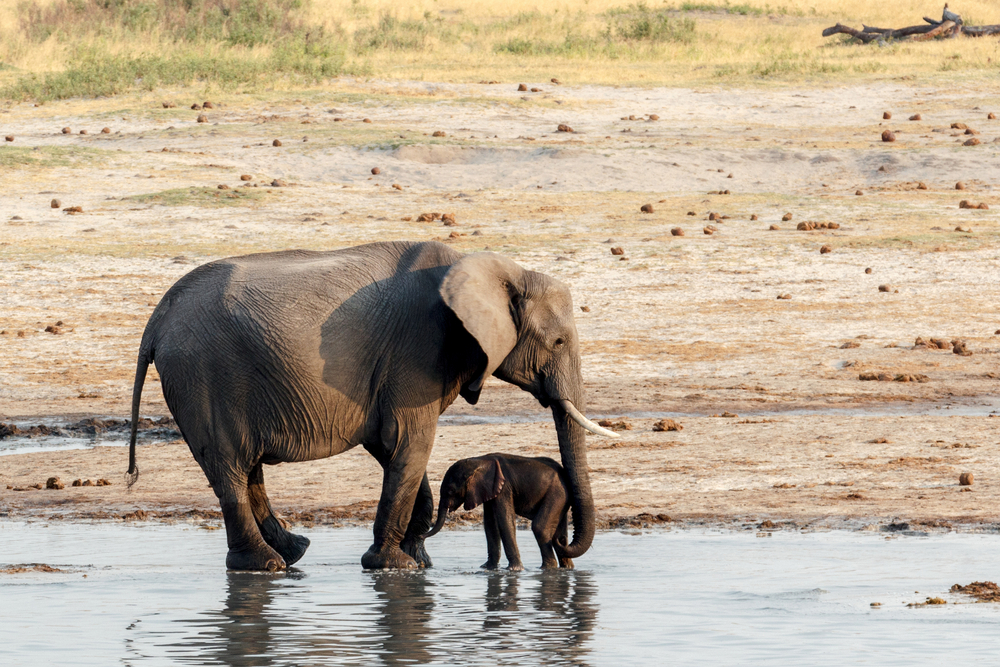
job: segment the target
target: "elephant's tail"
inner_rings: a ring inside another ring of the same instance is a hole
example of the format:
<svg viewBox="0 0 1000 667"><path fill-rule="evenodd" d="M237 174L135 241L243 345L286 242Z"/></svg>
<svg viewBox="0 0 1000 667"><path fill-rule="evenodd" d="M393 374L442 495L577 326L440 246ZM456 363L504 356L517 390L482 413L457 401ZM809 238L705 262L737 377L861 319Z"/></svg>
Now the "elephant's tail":
<svg viewBox="0 0 1000 667"><path fill-rule="evenodd" d="M129 452L129 467L125 477L128 490L135 484L139 476L139 471L136 461L136 445L141 395L148 367L152 360L151 350L146 344L142 344L138 355L132 399L131 426Z"/></svg>

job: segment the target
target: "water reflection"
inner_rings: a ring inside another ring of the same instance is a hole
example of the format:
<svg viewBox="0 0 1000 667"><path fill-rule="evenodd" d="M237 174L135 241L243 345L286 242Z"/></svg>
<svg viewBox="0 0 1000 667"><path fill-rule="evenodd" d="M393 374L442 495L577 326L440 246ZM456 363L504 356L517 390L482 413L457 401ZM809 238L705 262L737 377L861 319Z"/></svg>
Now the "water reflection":
<svg viewBox="0 0 1000 667"><path fill-rule="evenodd" d="M500 658L506 664L537 664L540 658L552 665L586 665L597 615L597 585L589 571L544 571L513 574L431 570L412 572L323 572L272 574L228 573L223 604L194 618L173 618L165 632L147 618L146 631L159 651L134 650L125 664L137 664L162 651L179 663L241 667L273 667L290 665L379 664L389 667L404 664L439 664L458 661L466 665L495 665Z"/></svg>

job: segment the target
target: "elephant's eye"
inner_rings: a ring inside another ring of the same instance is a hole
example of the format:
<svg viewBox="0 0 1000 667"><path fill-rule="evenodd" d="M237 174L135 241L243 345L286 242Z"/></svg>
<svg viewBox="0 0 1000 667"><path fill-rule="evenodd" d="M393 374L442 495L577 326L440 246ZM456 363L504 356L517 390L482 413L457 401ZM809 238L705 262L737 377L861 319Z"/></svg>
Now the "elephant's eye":
<svg viewBox="0 0 1000 667"><path fill-rule="evenodd" d="M563 346L565 342L563 338L557 338L554 342L553 346L557 348Z"/></svg>

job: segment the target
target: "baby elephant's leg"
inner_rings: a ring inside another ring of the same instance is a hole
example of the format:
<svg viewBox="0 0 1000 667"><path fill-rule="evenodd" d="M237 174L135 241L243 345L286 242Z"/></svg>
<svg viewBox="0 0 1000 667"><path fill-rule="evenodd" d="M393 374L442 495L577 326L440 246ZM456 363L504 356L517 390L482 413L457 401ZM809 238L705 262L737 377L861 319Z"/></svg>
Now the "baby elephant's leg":
<svg viewBox="0 0 1000 667"><path fill-rule="evenodd" d="M515 571L520 571L524 569L520 557L516 539L516 516L513 505L513 498L509 491L506 491L493 501L496 523L508 562L508 570Z"/></svg>
<svg viewBox="0 0 1000 667"><path fill-rule="evenodd" d="M480 567L483 569L496 570L499 564L501 544L501 538L494 507L494 501L490 500L483 504L484 518L484 529L486 534L488 549L488 560Z"/></svg>
<svg viewBox="0 0 1000 667"><path fill-rule="evenodd" d="M556 492L549 492L542 501L532 521L532 530L541 552L543 569L556 568L560 565L553 547L553 543L561 524L561 520L565 522L565 500L564 495Z"/></svg>

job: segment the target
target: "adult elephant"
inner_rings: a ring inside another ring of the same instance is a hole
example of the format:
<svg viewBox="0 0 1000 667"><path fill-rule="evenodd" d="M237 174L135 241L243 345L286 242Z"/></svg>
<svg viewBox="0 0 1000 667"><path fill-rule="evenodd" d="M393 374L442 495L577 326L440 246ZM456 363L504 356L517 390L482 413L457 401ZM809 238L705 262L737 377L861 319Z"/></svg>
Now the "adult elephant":
<svg viewBox="0 0 1000 667"><path fill-rule="evenodd" d="M461 254L440 243L383 242L328 252L290 251L251 255L214 261L191 271L166 292L147 323L139 350L133 395L129 469L129 484L139 477L134 453L141 392L149 363L155 363L169 410L220 501L228 537L227 567L242 570L280 570L300 559L309 544L308 539L288 532L272 510L264 486L262 465L327 458L362 444L383 466L383 483L374 526L374 542L362 558L364 568L409 568L432 565L420 537L431 527L434 504L426 473L438 417L459 395L474 405L490 374L528 391L553 414L562 460L570 481L574 522L574 542L563 546L566 557L576 558L588 549L594 536L594 508L588 475L584 429L611 435L585 418L578 340L569 290L562 283L492 253Z"/></svg>

